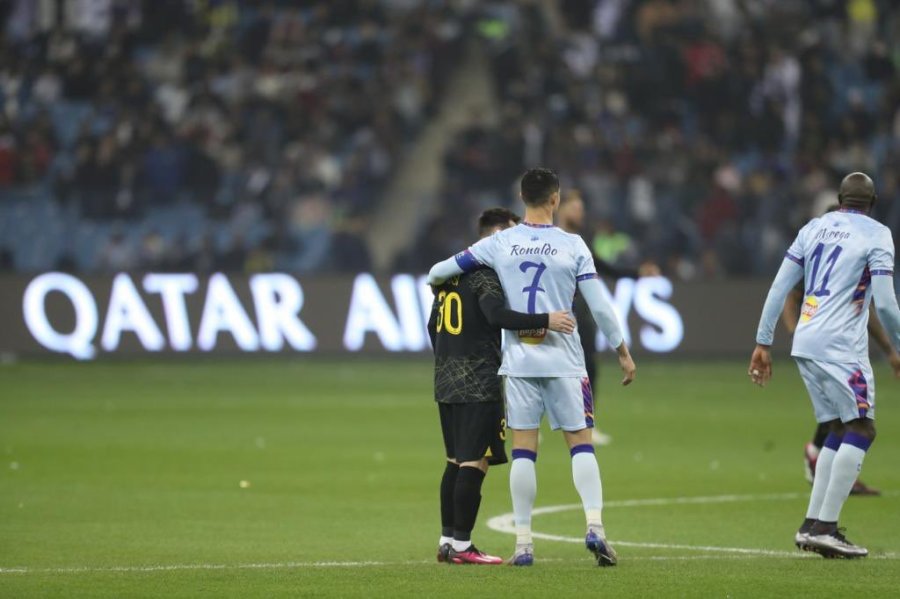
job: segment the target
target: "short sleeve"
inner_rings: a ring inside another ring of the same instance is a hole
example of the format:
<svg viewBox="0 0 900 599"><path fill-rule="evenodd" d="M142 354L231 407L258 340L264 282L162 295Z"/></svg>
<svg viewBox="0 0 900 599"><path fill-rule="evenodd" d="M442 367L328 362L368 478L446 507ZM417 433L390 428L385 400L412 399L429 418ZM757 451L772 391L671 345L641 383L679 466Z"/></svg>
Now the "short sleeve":
<svg viewBox="0 0 900 599"><path fill-rule="evenodd" d="M791 260L800 266L804 268L805 260L805 234L809 224L800 230L798 234L788 249L785 255L785 259Z"/></svg>
<svg viewBox="0 0 900 599"><path fill-rule="evenodd" d="M577 236L576 253L575 257L576 263L576 279L578 282L598 277L593 255L582 238Z"/></svg>
<svg viewBox="0 0 900 599"><path fill-rule="evenodd" d="M881 275L893 275L894 265L894 245L891 233L889 229L884 227L878 236L877 241L870 250L868 257L868 267L872 276Z"/></svg>
<svg viewBox="0 0 900 599"><path fill-rule="evenodd" d="M456 256L457 263L467 272L481 266L488 266L493 268L495 259L499 246L498 237L496 233L477 242L468 249Z"/></svg>

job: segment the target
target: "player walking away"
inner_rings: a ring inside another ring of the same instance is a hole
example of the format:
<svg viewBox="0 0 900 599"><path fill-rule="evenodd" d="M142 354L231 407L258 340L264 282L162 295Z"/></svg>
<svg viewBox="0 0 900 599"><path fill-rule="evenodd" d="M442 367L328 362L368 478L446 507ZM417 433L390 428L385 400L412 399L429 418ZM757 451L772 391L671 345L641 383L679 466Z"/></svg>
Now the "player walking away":
<svg viewBox="0 0 900 599"><path fill-rule="evenodd" d="M517 313L506 308L503 290L495 272L485 268L449 280L436 289L428 327L435 353L435 398L438 404L447 461L440 488L442 531L439 542L438 561L453 563L503 564L502 558L486 555L472 544L471 538L481 498L481 487L489 465L508 462L504 446L504 409L499 375L501 349L500 327L534 332L548 329L562 333L573 333L575 323L565 310L540 314ZM479 219L479 233L482 238L514 225L521 219L506 209L492 209L484 212Z"/></svg>
<svg viewBox="0 0 900 599"><path fill-rule="evenodd" d="M538 430L545 412L553 429L562 429L570 450L574 484L582 500L587 523L586 546L594 555L599 565L615 565L618 558L606 538L602 517L602 485L590 433L594 423L593 399L578 335L564 335L540 330L515 333L505 329L501 373L506 376L507 423L513 434L513 460L510 473L510 485L517 532L516 550L509 563L515 565L530 565L534 562L531 518L536 492L535 462L537 458ZM434 266L429 273L429 283L438 284L454 276L489 265L497 272L511 308L534 313L568 308L577 290L583 295L596 321L618 354L626 386L635 378L635 367L611 306L602 293L590 251L579 236L566 233L552 224L560 199L559 181L555 173L547 169L535 168L526 172L521 181L521 196L526 206L525 222L480 241L467 250Z"/></svg>
<svg viewBox="0 0 900 599"><path fill-rule="evenodd" d="M777 319L790 289L802 279L805 298L794 336L792 353L811 398L817 422L829 424L829 431L819 455L806 518L795 536L796 546L817 552L826 557L865 557L869 551L849 541L838 527L840 512L860 471L865 456L875 437L874 416L875 391L873 374L869 362L866 326L870 301L874 298L878 316L895 343L900 339L900 314L893 286L894 246L890 230L868 216L876 199L873 183L867 175L857 172L844 177L839 190L840 210L812 220L802 229L789 249L769 292L763 310L748 374L754 383L764 386L772 375L770 348Z"/></svg>
<svg viewBox="0 0 900 599"><path fill-rule="evenodd" d="M597 372L597 328L589 307L580 294L576 293L573 309L585 358L585 366L592 389L597 389ZM561 229L568 233L582 235L585 230L585 208L581 193L577 190L569 190L562 196L557 214L557 221ZM651 262L642 263L639 269L621 268L614 265L593 254L594 265L599 276L615 279L629 278L633 279L660 275L659 267ZM610 444L612 438L595 427L591 430L592 444L603 446Z"/></svg>
<svg viewBox="0 0 900 599"><path fill-rule="evenodd" d="M878 320L874 307L870 305L867 329L869 334L886 356L896 378L900 378L900 354L894 349L886 332ZM807 481L812 484L814 477L817 460L829 431L828 423L818 423L811 441L807 442L804 447L804 470ZM803 302L803 285L798 285L791 289L782 312L782 322L789 333L793 335L801 315L801 306ZM849 495L868 496L877 496L881 494L879 490L869 486L857 478ZM832 212L838 210L839 206L835 205L826 212Z"/></svg>

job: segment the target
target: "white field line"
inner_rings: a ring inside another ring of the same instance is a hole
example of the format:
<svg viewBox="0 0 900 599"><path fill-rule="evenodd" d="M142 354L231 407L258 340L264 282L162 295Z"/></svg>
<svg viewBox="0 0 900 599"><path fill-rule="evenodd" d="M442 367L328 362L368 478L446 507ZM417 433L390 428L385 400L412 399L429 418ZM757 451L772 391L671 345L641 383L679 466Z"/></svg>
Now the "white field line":
<svg viewBox="0 0 900 599"><path fill-rule="evenodd" d="M252 563L242 564L178 564L133 566L87 567L35 568L22 567L0 568L0 575L32 574L133 573L148 573L182 571L213 571L303 569L387 567L423 565L431 565L436 563L430 560L388 562L376 561L339 561ZM742 559L748 557L765 557L755 555L749 556L727 555L696 555L692 556L641 556L629 557L627 561L688 561L710 559ZM540 563L568 561L562 558L541 558ZM800 554L792 554L790 557L803 558L807 556Z"/></svg>
<svg viewBox="0 0 900 599"><path fill-rule="evenodd" d="M303 569L332 568L356 568L434 564L431 560L408 561L332 561L223 564L170 564L135 566L92 567L88 566L51 568L0 567L0 575L22 574L133 573L146 573L180 571L205 571ZM613 541L619 546L643 548L676 549L709 552L705 554L686 556L628 556L627 561L673 561L718 560L775 557L797 559L808 559L816 557L806 553L761 549L620 541ZM605 502L605 508L725 503L748 501L779 501L803 498L807 494L795 493L735 495L617 500ZM490 518L486 526L496 531L515 534L512 512ZM549 514L580 509L581 503L535 508L532 515ZM547 540L582 544L582 538L535 532L533 537ZM867 559L899 559L900 554L886 553L871 556ZM560 558L543 558L540 562L564 561ZM884 496L899 496L899 491L889 491Z"/></svg>
<svg viewBox="0 0 900 599"><path fill-rule="evenodd" d="M432 563L428 561L383 562L379 561L318 561L316 562L286 562L231 564L181 564L130 566L92 567L29 568L24 567L0 568L0 574L36 574L40 573L53 574L103 573L143 573L179 571L214 570L249 570L336 568L355 568L385 566L412 565Z"/></svg>
<svg viewBox="0 0 900 599"><path fill-rule="evenodd" d="M609 501L604 504L604 508L627 507L664 506L691 504L708 504L753 501L781 501L799 499L808 495L799 493L781 493L777 494L743 495L729 495L690 497L660 498ZM805 558L814 556L791 551L734 547L727 547L610 540L617 546L642 548L671 549L720 553L742 556ZM487 525L491 530L511 534L516 534L513 513L506 513L488 519ZM547 506L534 509L531 515L535 516L582 509L582 504L564 504L566 505ZM552 541L572 543L584 543L583 537L573 537L537 532L532 532L534 538ZM897 559L900 555L893 553L872 555L869 559ZM898 492L887 492L885 496L896 496ZM713 557L706 555L705 560Z"/></svg>

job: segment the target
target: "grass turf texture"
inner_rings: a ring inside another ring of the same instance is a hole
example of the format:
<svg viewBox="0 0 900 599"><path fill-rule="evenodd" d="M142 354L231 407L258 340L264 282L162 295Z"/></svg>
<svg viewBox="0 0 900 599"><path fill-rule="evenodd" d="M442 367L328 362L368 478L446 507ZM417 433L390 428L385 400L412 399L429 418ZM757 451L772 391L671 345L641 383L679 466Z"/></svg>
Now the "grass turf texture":
<svg viewBox="0 0 900 599"><path fill-rule="evenodd" d="M620 566L597 569L581 544L537 540L535 568L455 567L433 562L439 528L437 500L443 457L436 409L430 398L432 373L426 361L333 362L299 361L113 364L27 363L0 368L0 566L27 570L0 572L0 596L433 596L450 592L491 596L532 596L581 591L617 596L799 596L825 589L833 596L888 596L900 589L900 495L850 499L842 515L850 539L869 546L874 558L855 561L726 553L705 550L619 546ZM799 493L796 498L703 504L609 507L604 515L610 539L642 543L737 547L790 552L793 533L803 518L808 487L801 475L801 448L813 430L811 411L796 370L788 361L776 364L774 380L765 391L749 385L743 363L643 363L635 385L623 390L608 363L598 394L597 422L615 441L599 451L606 501L741 494ZM879 438L865 464L865 480L888 491L899 490L900 386L879 366ZM571 481L569 458L560 434L545 432L538 462L538 507L579 502ZM487 552L509 556L514 537L486 528L488 518L510 511L506 465L489 472L474 540ZM534 530L576 538L583 535L583 515L577 510L535 517ZM382 566L312 565L317 562L382 562Z"/></svg>

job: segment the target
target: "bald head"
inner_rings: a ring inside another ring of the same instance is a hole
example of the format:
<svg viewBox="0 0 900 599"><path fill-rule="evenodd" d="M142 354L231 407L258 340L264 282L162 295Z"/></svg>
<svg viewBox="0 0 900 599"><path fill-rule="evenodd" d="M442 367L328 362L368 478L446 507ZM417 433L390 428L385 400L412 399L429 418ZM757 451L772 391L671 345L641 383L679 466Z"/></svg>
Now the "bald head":
<svg viewBox="0 0 900 599"><path fill-rule="evenodd" d="M841 182L839 192L839 200L842 207L853 208L858 208L866 210L870 209L876 200L876 196L874 184L871 178L863 172L855 172L846 176Z"/></svg>

